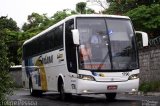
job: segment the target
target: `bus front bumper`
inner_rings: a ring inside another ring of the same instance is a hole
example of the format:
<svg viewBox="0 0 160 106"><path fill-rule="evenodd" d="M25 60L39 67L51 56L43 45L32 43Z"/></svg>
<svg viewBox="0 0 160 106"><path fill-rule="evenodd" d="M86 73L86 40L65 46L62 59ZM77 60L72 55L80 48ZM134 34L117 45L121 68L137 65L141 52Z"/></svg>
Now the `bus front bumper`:
<svg viewBox="0 0 160 106"><path fill-rule="evenodd" d="M139 83L139 79L129 80L128 80L124 82L101 82L91 81L79 79L78 81L77 90L77 94L90 94L94 93L92 94L100 93L98 94L105 93L111 93L113 92L115 93L124 92L122 93L127 92L134 92L138 91Z"/></svg>

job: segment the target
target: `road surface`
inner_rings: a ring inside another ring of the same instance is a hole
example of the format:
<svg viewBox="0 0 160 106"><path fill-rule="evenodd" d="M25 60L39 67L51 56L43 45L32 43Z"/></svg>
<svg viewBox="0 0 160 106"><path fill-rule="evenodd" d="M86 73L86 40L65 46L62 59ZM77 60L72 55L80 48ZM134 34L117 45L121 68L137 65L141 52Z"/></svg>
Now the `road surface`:
<svg viewBox="0 0 160 106"><path fill-rule="evenodd" d="M14 91L14 95L10 96L8 96L8 101L4 103L3 101L1 104L1 105L10 104L14 106L160 106L160 96L148 96L136 95L122 94L118 94L115 101L109 102L110 101L106 101L105 95L101 94L97 95L87 95L83 96L73 95L71 99L67 101L61 101L58 93L51 93L51 92L43 94L43 96L41 97L34 97L30 96L29 91L30 90L21 89L17 89L19 90Z"/></svg>

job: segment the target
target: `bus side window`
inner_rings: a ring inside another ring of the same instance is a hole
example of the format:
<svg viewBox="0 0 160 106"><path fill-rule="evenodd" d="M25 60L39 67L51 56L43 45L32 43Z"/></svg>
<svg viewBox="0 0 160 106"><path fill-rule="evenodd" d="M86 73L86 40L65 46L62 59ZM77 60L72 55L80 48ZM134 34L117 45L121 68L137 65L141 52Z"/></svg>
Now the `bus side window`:
<svg viewBox="0 0 160 106"><path fill-rule="evenodd" d="M54 30L52 30L48 33L48 37L49 47L50 50L53 50L54 44L53 46L54 38Z"/></svg>
<svg viewBox="0 0 160 106"><path fill-rule="evenodd" d="M71 30L74 29L74 20L72 19L68 21L65 23L65 39L66 47L66 51L67 65L69 72L77 73L77 68L76 53L76 47L73 42L72 35L72 34Z"/></svg>
<svg viewBox="0 0 160 106"><path fill-rule="evenodd" d="M60 27L55 28L54 33L54 47L55 49L59 49L63 47L63 25L58 26Z"/></svg>

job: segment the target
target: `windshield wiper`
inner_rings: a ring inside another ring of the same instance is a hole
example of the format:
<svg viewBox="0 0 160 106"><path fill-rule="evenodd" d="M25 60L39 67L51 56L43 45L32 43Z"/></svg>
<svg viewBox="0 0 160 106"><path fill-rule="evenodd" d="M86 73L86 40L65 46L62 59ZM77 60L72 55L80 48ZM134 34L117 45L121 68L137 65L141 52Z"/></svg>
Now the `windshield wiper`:
<svg viewBox="0 0 160 106"><path fill-rule="evenodd" d="M101 69L108 56L109 54L108 52L105 57L99 66L98 69L99 71Z"/></svg>

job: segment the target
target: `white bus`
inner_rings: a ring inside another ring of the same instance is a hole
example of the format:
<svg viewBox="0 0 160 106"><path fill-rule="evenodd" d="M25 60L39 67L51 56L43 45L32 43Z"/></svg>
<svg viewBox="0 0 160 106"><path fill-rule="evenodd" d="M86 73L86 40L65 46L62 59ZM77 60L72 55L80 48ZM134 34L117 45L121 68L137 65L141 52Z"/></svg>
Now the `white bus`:
<svg viewBox="0 0 160 106"><path fill-rule="evenodd" d="M117 93L122 92L137 92L139 85L139 65L137 49L135 39L135 32L132 25L130 18L126 16L106 15L74 15L68 17L54 25L28 40L24 42L23 47L23 55L22 70L23 84L25 88L30 88L30 95L37 95L47 91L54 91L59 92L62 101L73 94L105 94L107 99L114 99ZM146 46L148 45L148 38L147 34L143 32L137 31L136 33L142 34L143 41L143 45Z"/></svg>

